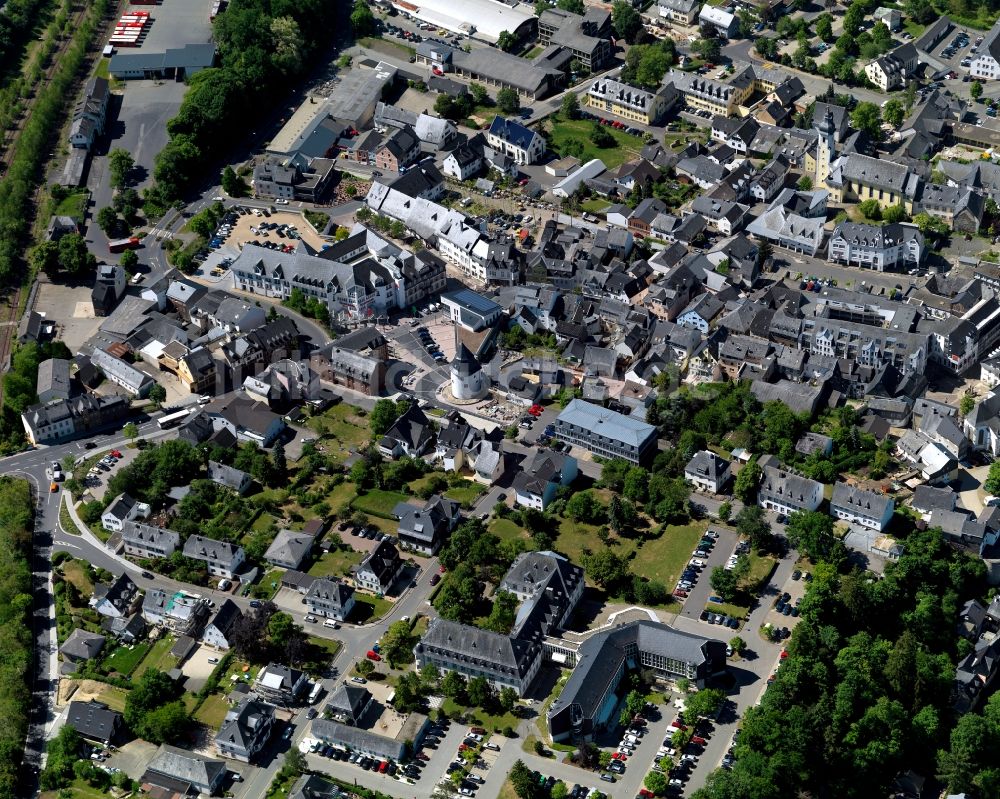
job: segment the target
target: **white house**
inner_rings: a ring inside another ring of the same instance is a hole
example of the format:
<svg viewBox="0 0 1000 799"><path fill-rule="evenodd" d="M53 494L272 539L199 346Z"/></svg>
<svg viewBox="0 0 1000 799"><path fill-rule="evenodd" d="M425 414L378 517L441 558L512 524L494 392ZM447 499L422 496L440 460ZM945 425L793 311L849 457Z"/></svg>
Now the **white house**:
<svg viewBox="0 0 1000 799"><path fill-rule="evenodd" d="M978 55L972 62L969 69L969 74L974 78L980 78L988 80L994 80L1000 77L1000 20L998 20L989 31L978 49Z"/></svg>
<svg viewBox="0 0 1000 799"><path fill-rule="evenodd" d="M183 550L184 556L205 562L210 575L231 579L235 576L245 559L245 553L241 546L208 538L198 535L192 535L185 543Z"/></svg>
<svg viewBox="0 0 1000 799"><path fill-rule="evenodd" d="M894 500L886 495L862 489L843 482L839 482L835 484L831 501L830 514L836 518L871 530L883 531L891 520L894 510Z"/></svg>
<svg viewBox="0 0 1000 799"><path fill-rule="evenodd" d="M711 493L719 493L729 479L730 475L730 463L722 457L711 451L703 450L695 453L685 468L684 476L686 480L694 485L697 489Z"/></svg>
<svg viewBox="0 0 1000 799"><path fill-rule="evenodd" d="M492 122L486 136L487 141L490 146L512 159L517 165L526 165L535 163L544 155L546 148L545 140L536 132L515 121L496 116Z"/></svg>
<svg viewBox="0 0 1000 799"><path fill-rule="evenodd" d="M816 511L823 501L823 484L791 472L774 457L769 455L758 461L762 471L762 477L758 494L758 503L766 510L770 510L787 515L801 510Z"/></svg>
<svg viewBox="0 0 1000 799"><path fill-rule="evenodd" d="M522 469L515 476L513 484L516 502L521 506L544 510L554 498L560 486L569 486L577 476L578 466L576 459L571 456L551 451L538 451L531 462L522 463Z"/></svg>
<svg viewBox="0 0 1000 799"><path fill-rule="evenodd" d="M132 521L138 518L147 519L152 511L149 505L138 501L126 493L121 493L107 507L101 517L102 527L111 532L121 532L126 521Z"/></svg>
<svg viewBox="0 0 1000 799"><path fill-rule="evenodd" d="M890 91L903 85L905 81L915 70L917 66L917 51L915 46L910 42L899 47L895 50L869 63L865 68L865 74L872 83L884 91Z"/></svg>

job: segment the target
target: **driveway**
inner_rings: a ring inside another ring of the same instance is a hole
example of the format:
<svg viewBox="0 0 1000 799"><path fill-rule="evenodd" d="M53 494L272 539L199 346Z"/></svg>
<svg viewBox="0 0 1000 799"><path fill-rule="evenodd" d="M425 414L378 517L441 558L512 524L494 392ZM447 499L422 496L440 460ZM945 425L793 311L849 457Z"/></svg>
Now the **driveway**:
<svg viewBox="0 0 1000 799"><path fill-rule="evenodd" d="M187 690L196 693L202 688L217 665L207 662L211 659L218 659L222 656L213 649L203 645L198 645L181 667L181 671L187 678L185 685Z"/></svg>

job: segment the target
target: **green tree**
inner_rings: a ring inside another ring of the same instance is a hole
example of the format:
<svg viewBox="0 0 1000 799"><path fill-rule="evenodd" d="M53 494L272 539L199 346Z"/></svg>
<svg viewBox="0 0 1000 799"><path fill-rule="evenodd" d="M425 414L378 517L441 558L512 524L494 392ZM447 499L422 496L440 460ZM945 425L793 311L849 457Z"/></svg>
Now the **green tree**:
<svg viewBox="0 0 1000 799"><path fill-rule="evenodd" d="M772 38L761 36L754 43L754 48L760 56L766 59L772 60L776 58L778 49L776 40Z"/></svg>
<svg viewBox="0 0 1000 799"><path fill-rule="evenodd" d="M975 407L975 399L970 395L963 395L960 401L959 407L960 413L963 417L967 417Z"/></svg>
<svg viewBox="0 0 1000 799"><path fill-rule="evenodd" d="M969 88L970 95L973 100L977 100L981 97L983 92L983 88L982 84L978 80L972 82Z"/></svg>
<svg viewBox="0 0 1000 799"><path fill-rule="evenodd" d="M496 694L491 684L485 677L477 676L468 680L467 687L469 702L473 705L487 710L495 704L496 700Z"/></svg>
<svg viewBox="0 0 1000 799"><path fill-rule="evenodd" d="M365 0L356 0L354 4L350 19L355 38L360 38L372 35L375 32L376 22L375 18L369 6Z"/></svg>
<svg viewBox="0 0 1000 799"><path fill-rule="evenodd" d="M78 278L92 274L96 267L96 257L87 250L86 242L80 234L72 233L60 237L58 244L58 256L60 268L68 275Z"/></svg>
<svg viewBox="0 0 1000 799"><path fill-rule="evenodd" d="M519 603L515 595L506 591L498 591L493 598L493 606L490 614L484 626L489 630L503 634L509 633L513 627Z"/></svg>
<svg viewBox="0 0 1000 799"><path fill-rule="evenodd" d="M858 103L850 115L850 122L855 129L867 133L872 140L878 142L882 139L881 114L879 106L871 102L863 101Z"/></svg>
<svg viewBox="0 0 1000 799"><path fill-rule="evenodd" d="M496 103L499 110L504 114L513 114L519 111L521 106L519 94L513 88L505 87L498 90L496 98Z"/></svg>
<svg viewBox="0 0 1000 799"><path fill-rule="evenodd" d="M467 686L465 678L460 673L453 671L447 671L441 681L441 690L444 695L460 703L465 702Z"/></svg>
<svg viewBox="0 0 1000 799"><path fill-rule="evenodd" d="M879 203L876 199L869 199L858 203L857 207L860 213L867 219L873 221L880 221L882 218L882 209Z"/></svg>
<svg viewBox="0 0 1000 799"><path fill-rule="evenodd" d="M790 515L786 528L786 535L790 546L796 549L813 563L829 558L836 540L833 533L834 521L828 514L815 511L798 511Z"/></svg>
<svg viewBox="0 0 1000 799"><path fill-rule="evenodd" d="M897 223L906 221L908 217L904 204L897 204L887 208L882 211L882 218L885 222L892 223Z"/></svg>
<svg viewBox="0 0 1000 799"><path fill-rule="evenodd" d="M832 21L832 16L828 13L823 13L815 20L815 31L817 36L825 42L830 42L833 40Z"/></svg>
<svg viewBox="0 0 1000 799"><path fill-rule="evenodd" d="M593 524L599 524L605 517L605 508L592 490L577 491L568 501L565 508L566 514L575 521Z"/></svg>
<svg viewBox="0 0 1000 799"><path fill-rule="evenodd" d="M51 276L55 276L58 272L60 267L59 260L59 247L58 242L48 240L39 243L29 252L29 258L32 268L37 272L43 272Z"/></svg>
<svg viewBox="0 0 1000 799"><path fill-rule="evenodd" d="M728 570L721 566L715 566L710 573L710 584L712 588L720 597L727 602L731 602L736 596L738 591L738 582L734 570Z"/></svg>
<svg viewBox="0 0 1000 799"><path fill-rule="evenodd" d="M520 799L538 799L540 793L538 783L531 770L520 759L515 762L511 768L509 776L510 780L515 792Z"/></svg>
<svg viewBox="0 0 1000 799"><path fill-rule="evenodd" d="M685 698L685 705L684 718L686 723L693 724L701 717L714 717L721 707L726 698L724 692L720 689L713 688L700 690Z"/></svg>
<svg viewBox="0 0 1000 799"><path fill-rule="evenodd" d="M805 176L800 177L796 185L797 189L801 191L810 191L813 187L813 183L812 178L807 175L803 175Z"/></svg>
<svg viewBox="0 0 1000 799"><path fill-rule="evenodd" d="M133 440L138 437L139 432L136 424L132 422L129 422L124 425L122 432L124 436L130 440Z"/></svg>
<svg viewBox="0 0 1000 799"><path fill-rule="evenodd" d="M379 438L383 435L392 427L399 415L399 412L396 405L392 400L386 399L380 399L375 404L369 415L369 428L371 429L373 437Z"/></svg>
<svg viewBox="0 0 1000 799"><path fill-rule="evenodd" d="M133 249L123 251L119 259L119 264L129 273L133 272L140 262L137 254Z"/></svg>
<svg viewBox="0 0 1000 799"><path fill-rule="evenodd" d="M667 778L663 772L651 771L645 777L643 783L645 788L657 796L662 796L666 795L668 788Z"/></svg>
<svg viewBox="0 0 1000 799"><path fill-rule="evenodd" d="M109 206L105 206L98 211L95 219L98 225L106 235L110 237L118 233L120 222L120 218L113 208Z"/></svg>
<svg viewBox="0 0 1000 799"><path fill-rule="evenodd" d="M279 440L274 446L272 450L271 457L272 475L274 484L279 486L284 484L287 476L287 460L283 442Z"/></svg>
<svg viewBox="0 0 1000 799"><path fill-rule="evenodd" d="M616 146L617 142L615 138L610 132L608 128L595 121L592 126L590 141L597 147L603 149L611 148Z"/></svg>
<svg viewBox="0 0 1000 799"><path fill-rule="evenodd" d="M721 53L721 44L719 38L703 38L694 42L692 46L692 51L705 61L713 62L718 60Z"/></svg>
<svg viewBox="0 0 1000 799"><path fill-rule="evenodd" d="M625 40L628 44L634 44L638 33L643 29L642 19L631 3L624 0L616 0L612 4L611 11L613 28L618 38Z"/></svg>
<svg viewBox="0 0 1000 799"><path fill-rule="evenodd" d="M381 638L381 653L391 667L395 668L400 664L411 662L414 657L412 651L415 641L410 625L407 621L397 621L390 625Z"/></svg>
<svg viewBox="0 0 1000 799"><path fill-rule="evenodd" d="M575 14L582 15L585 13L585 9L583 0L557 0L557 7L561 9Z"/></svg>
<svg viewBox="0 0 1000 799"><path fill-rule="evenodd" d="M740 535L748 538L757 550L767 549L772 543L771 527L765 517L763 509L756 505L747 505L736 515L735 526Z"/></svg>
<svg viewBox="0 0 1000 799"><path fill-rule="evenodd" d="M498 702L502 710L506 713L511 712L517 704L518 698L516 690L508 686L504 686L499 693Z"/></svg>
<svg viewBox="0 0 1000 799"><path fill-rule="evenodd" d="M189 723L187 713L182 703L177 700L178 691L177 686L166 673L151 667L146 671L127 695L123 714L126 722L135 734L154 743L161 743L177 739L185 730Z"/></svg>
<svg viewBox="0 0 1000 799"><path fill-rule="evenodd" d="M221 185L224 192L230 196L236 198L245 196L247 192L247 187L245 181L237 175L234 169L230 166L226 166L222 172L221 181Z"/></svg>
<svg viewBox="0 0 1000 799"><path fill-rule="evenodd" d="M135 164L134 158L130 152L122 148L113 148L108 155L108 165L111 182L113 188L122 189L128 185L130 176Z"/></svg>
<svg viewBox="0 0 1000 799"><path fill-rule="evenodd" d="M564 118L568 120L575 120L579 116L580 108L579 102L575 93L568 91L564 96L561 102L561 113Z"/></svg>
<svg viewBox="0 0 1000 799"><path fill-rule="evenodd" d="M515 47L517 43L517 39L514 34L507 30L502 30L498 36L497 45L498 48L505 52L511 52Z"/></svg>
<svg viewBox="0 0 1000 799"><path fill-rule="evenodd" d="M159 383L155 383L151 387L147 396L150 401L156 406L159 407L166 399L166 389Z"/></svg>
<svg viewBox="0 0 1000 799"><path fill-rule="evenodd" d="M729 640L729 645L735 654L741 654L746 648L746 642L739 636L735 636Z"/></svg>
<svg viewBox="0 0 1000 799"><path fill-rule="evenodd" d="M362 659L357 662L354 668L358 675L363 677L367 677L374 673L375 669L374 663L367 659Z"/></svg>
<svg viewBox="0 0 1000 799"><path fill-rule="evenodd" d="M1000 461L994 461L990 466L987 477L983 485L987 492L992 495L1000 495Z"/></svg>
<svg viewBox="0 0 1000 799"><path fill-rule="evenodd" d="M896 98L892 98L886 102L882 109L882 115L885 121L893 127L897 129L901 126L904 120L906 110L902 101Z"/></svg>
<svg viewBox="0 0 1000 799"><path fill-rule="evenodd" d="M741 469L735 479L733 493L743 504L749 504L755 501L759 484L762 476L762 471L757 461L756 457L752 457Z"/></svg>
<svg viewBox="0 0 1000 799"><path fill-rule="evenodd" d="M487 106L491 104L491 101L486 87L481 84L473 82L469 84L469 91L473 103L478 106Z"/></svg>

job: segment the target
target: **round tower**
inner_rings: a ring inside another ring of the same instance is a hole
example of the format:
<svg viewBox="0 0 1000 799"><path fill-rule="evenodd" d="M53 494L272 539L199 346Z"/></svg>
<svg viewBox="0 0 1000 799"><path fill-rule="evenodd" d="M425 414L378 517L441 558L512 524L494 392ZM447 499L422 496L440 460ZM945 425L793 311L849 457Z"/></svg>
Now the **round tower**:
<svg viewBox="0 0 1000 799"><path fill-rule="evenodd" d="M474 400L481 399L487 395L489 387L489 381L477 359L464 343L460 343L455 357L450 366L451 373L452 393L455 398L461 400Z"/></svg>

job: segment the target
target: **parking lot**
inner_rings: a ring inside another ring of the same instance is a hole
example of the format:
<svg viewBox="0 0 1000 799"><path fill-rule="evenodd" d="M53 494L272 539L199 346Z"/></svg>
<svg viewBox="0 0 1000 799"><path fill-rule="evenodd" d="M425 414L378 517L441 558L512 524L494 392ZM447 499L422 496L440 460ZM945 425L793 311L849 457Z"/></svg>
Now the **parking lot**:
<svg viewBox="0 0 1000 799"><path fill-rule="evenodd" d="M162 52L169 48L179 48L189 44L200 44L212 41L212 29L209 14L211 4L201 0L168 0L164 4L151 7L151 23L138 52Z"/></svg>
<svg viewBox="0 0 1000 799"><path fill-rule="evenodd" d="M56 320L56 338L64 342L71 352L78 353L82 345L95 334L103 320L94 316L91 295L90 285L74 286L52 283L43 278L39 280L35 309L49 319Z"/></svg>
<svg viewBox="0 0 1000 799"><path fill-rule="evenodd" d="M198 645L181 667L181 671L187 678L185 688L192 692L199 692L217 665L208 661L212 660L219 661L220 653L204 645Z"/></svg>

